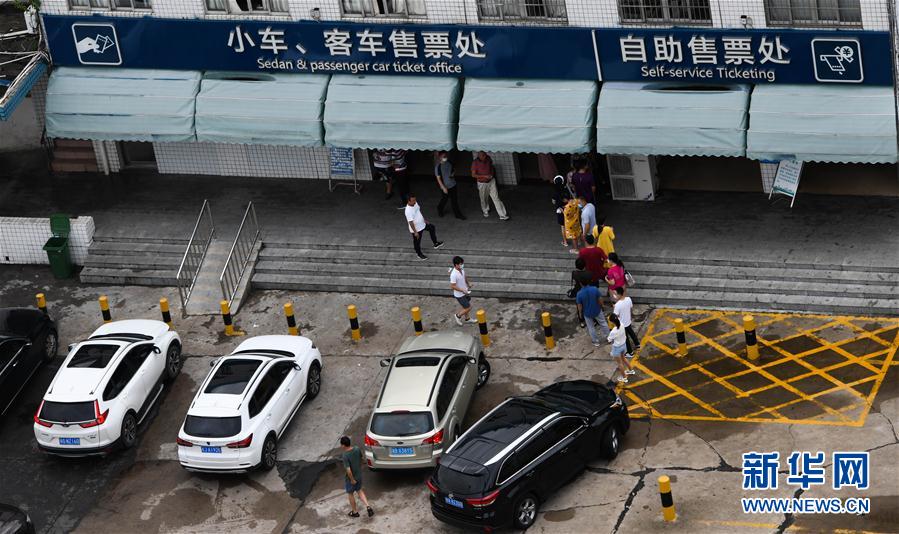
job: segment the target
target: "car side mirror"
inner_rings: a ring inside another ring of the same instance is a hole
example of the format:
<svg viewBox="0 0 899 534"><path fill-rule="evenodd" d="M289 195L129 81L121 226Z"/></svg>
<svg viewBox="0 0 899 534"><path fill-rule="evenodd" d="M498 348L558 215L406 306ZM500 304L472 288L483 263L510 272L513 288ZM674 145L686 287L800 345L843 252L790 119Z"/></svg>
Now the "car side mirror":
<svg viewBox="0 0 899 534"><path fill-rule="evenodd" d="M301 369L301 367L298 363L294 363L293 366L294 369L298 371L302 370Z"/></svg>
<svg viewBox="0 0 899 534"><path fill-rule="evenodd" d="M478 361L477 359L473 357L469 357L468 360L469 363L473 365L475 365L479 362Z"/></svg>
<svg viewBox="0 0 899 534"><path fill-rule="evenodd" d="M154 345L152 351L156 354L161 354L162 351L161 350L159 347Z"/></svg>
<svg viewBox="0 0 899 534"><path fill-rule="evenodd" d="M390 358L385 358L381 360L380 361L380 366L385 368L390 366L391 360Z"/></svg>
<svg viewBox="0 0 899 534"><path fill-rule="evenodd" d="M211 368L215 366L218 360L218 358L214 358L216 359L211 360L209 365Z"/></svg>
<svg viewBox="0 0 899 534"><path fill-rule="evenodd" d="M78 343L72 343L68 345L68 352L72 352L72 349L73 351L77 344Z"/></svg>

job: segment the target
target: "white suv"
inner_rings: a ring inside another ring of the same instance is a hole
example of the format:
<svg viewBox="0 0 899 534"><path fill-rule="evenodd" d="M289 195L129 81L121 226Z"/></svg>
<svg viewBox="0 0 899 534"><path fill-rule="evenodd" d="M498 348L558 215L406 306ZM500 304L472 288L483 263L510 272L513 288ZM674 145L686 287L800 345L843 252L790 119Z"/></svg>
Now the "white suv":
<svg viewBox="0 0 899 534"><path fill-rule="evenodd" d="M304 400L313 399L321 391L321 353L307 337L274 335L254 337L241 343L233 353L212 362L212 369L200 387L190 407L177 439L179 460L186 470L205 472L245 472L255 467L268 470L274 467L277 460L277 442Z"/></svg>
<svg viewBox="0 0 899 534"><path fill-rule="evenodd" d="M95 331L87 340L70 345L68 355L50 385L34 417L34 432L39 448L48 453L67 456L82 456L107 453L115 444L127 449L135 444L139 427L168 382L176 377L182 366L180 337L163 322L151 320L124 320L106 324Z"/></svg>

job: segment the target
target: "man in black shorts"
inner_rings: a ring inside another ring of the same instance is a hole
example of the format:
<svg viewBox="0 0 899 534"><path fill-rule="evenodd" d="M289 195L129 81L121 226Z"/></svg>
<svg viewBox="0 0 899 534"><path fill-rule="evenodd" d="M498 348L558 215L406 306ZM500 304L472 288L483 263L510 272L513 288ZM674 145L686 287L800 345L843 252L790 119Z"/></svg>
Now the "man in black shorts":
<svg viewBox="0 0 899 534"><path fill-rule="evenodd" d="M464 322L473 323L477 323L476 319L470 317L471 306L470 297L470 292L472 285L467 279L464 269L464 263L463 258L456 255L453 259L453 267L450 272L450 284L453 291L453 295L461 307L461 312L454 314L454 319L459 326L463 326Z"/></svg>

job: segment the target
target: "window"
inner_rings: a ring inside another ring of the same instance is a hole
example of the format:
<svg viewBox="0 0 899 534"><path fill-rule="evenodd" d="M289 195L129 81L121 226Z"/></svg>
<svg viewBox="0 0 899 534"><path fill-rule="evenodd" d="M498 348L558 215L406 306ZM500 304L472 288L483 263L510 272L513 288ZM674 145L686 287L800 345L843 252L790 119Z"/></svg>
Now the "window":
<svg viewBox="0 0 899 534"><path fill-rule="evenodd" d="M68 368L88 368L101 369L106 367L109 363L111 359L120 349L120 345L94 344L89 344L80 346L67 365Z"/></svg>
<svg viewBox="0 0 899 534"><path fill-rule="evenodd" d="M0 343L0 372L10 363L20 350L24 344L24 341L18 340L11 340Z"/></svg>
<svg viewBox="0 0 899 534"><path fill-rule="evenodd" d="M565 0L477 0L479 18L484 19L516 20L525 19L557 19L563 21L567 20Z"/></svg>
<svg viewBox="0 0 899 534"><path fill-rule="evenodd" d="M397 360L395 368L409 367L436 366L439 364L441 359L438 357L408 357Z"/></svg>
<svg viewBox="0 0 899 534"><path fill-rule="evenodd" d="M186 434L197 437L218 438L234 436L240 432L241 428L241 419L239 416L233 417L204 417L188 415L185 420L184 429Z"/></svg>
<svg viewBox="0 0 899 534"><path fill-rule="evenodd" d="M96 418L94 402L78 402L68 403L48 401L43 401L41 412L39 418L45 421L67 423L89 421Z"/></svg>
<svg viewBox="0 0 899 534"><path fill-rule="evenodd" d="M448 365L439 389L437 397L436 405L438 420L442 421L447 410L457 389L467 363L467 357L463 357L457 356L452 359Z"/></svg>
<svg viewBox="0 0 899 534"><path fill-rule="evenodd" d="M619 0L619 12L622 23L646 22L651 23L695 23L708 24L712 23L709 0Z"/></svg>
<svg viewBox="0 0 899 534"><path fill-rule="evenodd" d="M211 12L234 13L289 13L288 0L205 0L207 11Z"/></svg>
<svg viewBox="0 0 899 534"><path fill-rule="evenodd" d="M69 0L70 9L104 9L127 10L151 10L151 5L150 0Z"/></svg>
<svg viewBox="0 0 899 534"><path fill-rule="evenodd" d="M274 365L259 382L249 404L249 416L252 418L259 414L272 398L286 377L293 363L285 362Z"/></svg>
<svg viewBox="0 0 899 534"><path fill-rule="evenodd" d="M425 0L341 0L340 3L343 14L353 16L398 16L402 17L409 16L424 16L427 14L425 6Z"/></svg>
<svg viewBox="0 0 899 534"><path fill-rule="evenodd" d="M152 345L147 344L136 347L132 349L122 359L113 373L103 393L103 400L108 401L118 396L124 389L140 368L152 350Z"/></svg>
<svg viewBox="0 0 899 534"><path fill-rule="evenodd" d="M213 376L210 380L204 392L208 394L241 394L246 388L250 380L254 375L256 371L261 364L260 360L251 360L235 359L226 361L220 365Z"/></svg>
<svg viewBox="0 0 899 534"><path fill-rule="evenodd" d="M403 437L424 434L434 429L431 413L427 412L403 412L383 413L378 413L374 415L371 425L371 431L375 434L380 436L395 437Z"/></svg>
<svg viewBox="0 0 899 534"><path fill-rule="evenodd" d="M582 426L582 420L576 417L562 417L554 422L544 430L544 434L548 443L556 444L564 439Z"/></svg>
<svg viewBox="0 0 899 534"><path fill-rule="evenodd" d="M804 26L861 26L862 22L861 15L860 0L765 0L767 22L771 25Z"/></svg>
<svg viewBox="0 0 899 534"><path fill-rule="evenodd" d="M512 453L504 462L499 472L497 479L499 484L503 483L515 474L519 470L520 466L517 453Z"/></svg>
<svg viewBox="0 0 899 534"><path fill-rule="evenodd" d="M540 431L525 444L516 451L519 467L523 468L535 460L544 453L557 442L553 440L555 435L544 431Z"/></svg>

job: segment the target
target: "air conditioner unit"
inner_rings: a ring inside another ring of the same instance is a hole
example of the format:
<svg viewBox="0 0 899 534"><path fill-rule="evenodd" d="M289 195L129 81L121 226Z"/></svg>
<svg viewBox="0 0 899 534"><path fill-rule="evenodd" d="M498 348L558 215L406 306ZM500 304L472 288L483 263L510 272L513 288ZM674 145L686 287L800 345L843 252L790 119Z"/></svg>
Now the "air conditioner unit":
<svg viewBox="0 0 899 534"><path fill-rule="evenodd" d="M650 156L608 155L607 160L613 199L618 200L634 200L649 201L654 200L658 186L658 182L654 158Z"/></svg>

